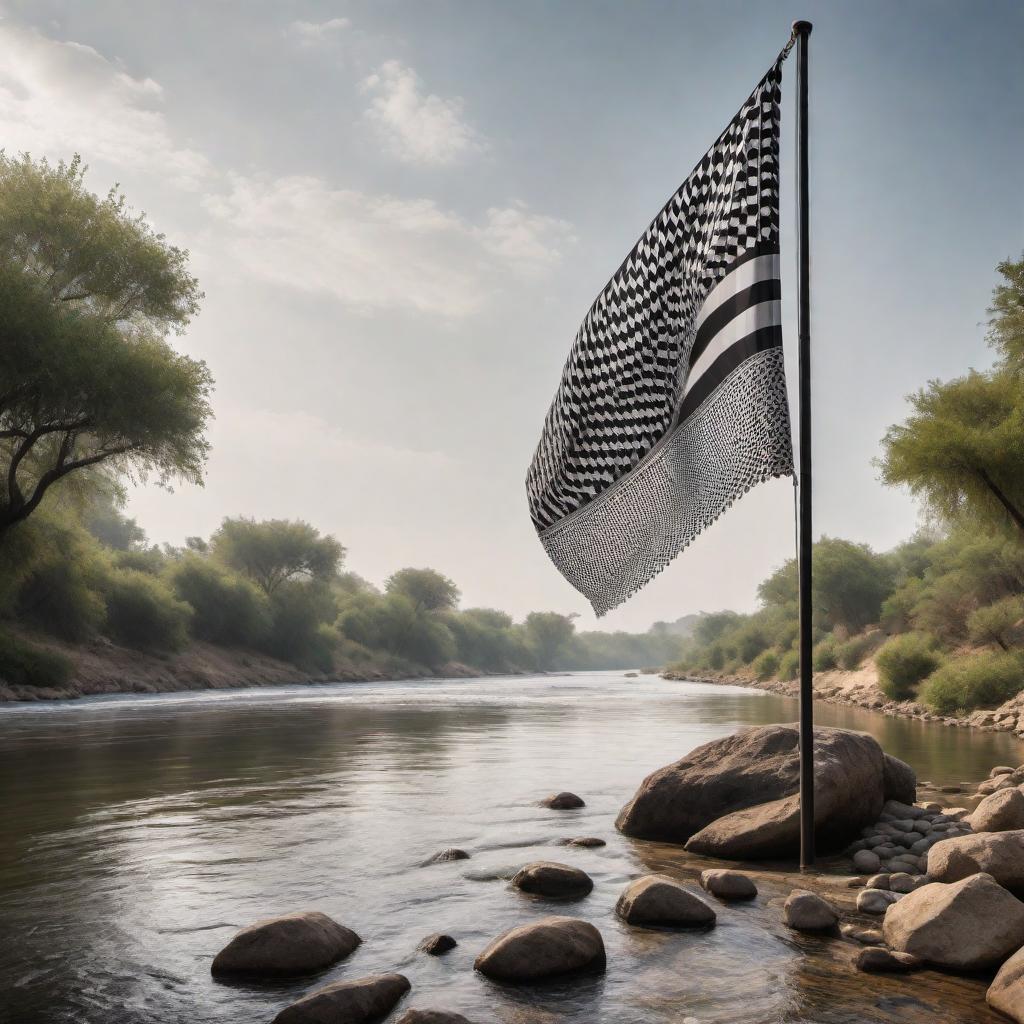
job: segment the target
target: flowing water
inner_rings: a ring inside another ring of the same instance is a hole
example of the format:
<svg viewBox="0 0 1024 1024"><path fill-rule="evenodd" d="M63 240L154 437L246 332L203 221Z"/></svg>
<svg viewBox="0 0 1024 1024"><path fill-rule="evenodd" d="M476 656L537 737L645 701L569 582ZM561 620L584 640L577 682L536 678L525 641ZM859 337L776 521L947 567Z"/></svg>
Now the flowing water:
<svg viewBox="0 0 1024 1024"><path fill-rule="evenodd" d="M710 932L681 933L628 929L612 913L617 894L630 877L655 869L691 879L699 866L674 847L630 840L615 833L612 819L646 773L741 725L794 721L794 701L752 690L594 672L569 676L341 685L117 698L0 707L0 1020L14 1024L213 1024L269 1022L283 1006L320 983L398 969L414 986L403 1006L448 1008L480 1024L600 1024L987 1021L983 980L960 980L927 971L910 979L856 975L849 943L799 936L780 926L779 904L792 882L762 882L760 898L746 906L718 906L719 926ZM365 939L353 957L315 977L275 984L221 984L210 978L210 960L237 928L256 919L297 909L322 909ZM473 957L498 931L553 911L585 917L601 928L609 954L606 973L527 989L493 984L472 971ZM867 730L936 785L980 779L995 764L1024 762L1024 750L1011 736L942 727L822 704L818 722ZM596 881L593 894L568 906L532 899L509 888L509 873L533 859L557 859L583 867ZM416 953L417 941L435 930L456 935L459 947L438 959ZM566 788L582 794L588 805L580 811L556 812L537 807L539 798ZM470 850L471 860L422 866L429 854L452 845ZM601 835L609 845L593 850L557 847L559 837Z"/></svg>

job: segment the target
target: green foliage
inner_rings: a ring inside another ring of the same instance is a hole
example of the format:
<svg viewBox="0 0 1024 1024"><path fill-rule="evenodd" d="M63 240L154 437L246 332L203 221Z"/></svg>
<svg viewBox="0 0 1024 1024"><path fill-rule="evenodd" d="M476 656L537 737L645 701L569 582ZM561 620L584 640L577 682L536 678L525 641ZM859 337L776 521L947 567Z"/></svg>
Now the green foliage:
<svg viewBox="0 0 1024 1024"><path fill-rule="evenodd" d="M0 681L13 685L44 687L60 687L67 683L70 678L73 668L71 661L61 654L36 646L5 632L0 632Z"/></svg>
<svg viewBox="0 0 1024 1024"><path fill-rule="evenodd" d="M392 592L382 596L371 594L360 595L342 610L338 618L338 628L343 635L371 649L380 649L417 663L436 669L454 658L457 652L456 639L443 618L417 605L405 594Z"/></svg>
<svg viewBox="0 0 1024 1024"><path fill-rule="evenodd" d="M299 580L329 581L336 576L346 550L333 536L323 536L310 524L300 521L274 520L258 521L243 517L234 519L226 518L209 543L212 555L225 565L249 578L269 596L287 582Z"/></svg>
<svg viewBox="0 0 1024 1024"><path fill-rule="evenodd" d="M876 655L875 660L878 669L880 689L893 700L908 700L914 697L917 686L940 666L942 658L935 648L935 642L932 637L919 633L908 633L893 638L884 644Z"/></svg>
<svg viewBox="0 0 1024 1024"><path fill-rule="evenodd" d="M490 671L509 670L517 665L516 657L523 652L514 632L511 616L493 609L468 609L462 612L447 615L443 620L456 642L456 657L461 662Z"/></svg>
<svg viewBox="0 0 1024 1024"><path fill-rule="evenodd" d="M385 583L385 591L390 594L400 595L408 599L418 611L447 611L456 609L459 599L459 591L454 582L447 577L431 569L404 568L391 575Z"/></svg>
<svg viewBox="0 0 1024 1024"><path fill-rule="evenodd" d="M933 673L921 687L919 698L937 714L952 714L977 708L995 707L1019 693L1024 687L1024 660L1019 653L996 652L990 651L959 657L948 661Z"/></svg>
<svg viewBox="0 0 1024 1024"><path fill-rule="evenodd" d="M126 552L143 548L146 541L145 531L138 525L135 519L126 517L112 495L107 491L96 494L82 516L82 524L103 546Z"/></svg>
<svg viewBox="0 0 1024 1024"><path fill-rule="evenodd" d="M318 580L286 580L276 584L270 597L270 627L263 644L268 653L304 668L327 672L333 665L333 651L337 636L330 627L338 613L336 598L327 584Z"/></svg>
<svg viewBox="0 0 1024 1024"><path fill-rule="evenodd" d="M270 602L264 593L248 580L223 568L211 560L191 553L172 564L168 573L169 582L176 596L194 609L191 630L195 637L217 644L256 647L268 641L271 623Z"/></svg>
<svg viewBox="0 0 1024 1024"><path fill-rule="evenodd" d="M1021 639L1021 627L1024 620L1024 595L1015 594L1001 599L992 604L981 607L972 612L968 618L967 623L970 639L977 644L995 644L1004 650L1019 644Z"/></svg>
<svg viewBox="0 0 1024 1024"><path fill-rule="evenodd" d="M779 660L778 677L781 681L793 681L798 678L800 665L799 658L799 654L797 650L790 649L783 654Z"/></svg>
<svg viewBox="0 0 1024 1024"><path fill-rule="evenodd" d="M163 581L149 574L130 569L114 569L104 583L107 616L106 631L111 638L123 645L149 651L175 652L186 646L192 613L191 607L177 598Z"/></svg>
<svg viewBox="0 0 1024 1024"><path fill-rule="evenodd" d="M837 650L839 643L833 634L829 634L813 647L812 662L815 671L825 671L834 669L838 667Z"/></svg>
<svg viewBox="0 0 1024 1024"><path fill-rule="evenodd" d="M776 651L769 649L760 653L753 662L752 667L757 679L763 681L775 679L779 671L780 659Z"/></svg>
<svg viewBox="0 0 1024 1024"><path fill-rule="evenodd" d="M835 652L835 659L839 668L848 671L857 669L874 648L877 642L875 637L860 635L855 636L844 642L836 645Z"/></svg>
<svg viewBox="0 0 1024 1024"><path fill-rule="evenodd" d="M103 201L85 190L81 162L53 165L0 155L0 439L0 536L37 510L49 488L66 477L102 463L166 481L176 478L199 482L209 447L204 439L212 380L206 365L174 352L164 339L169 331L182 329L198 309L200 294L195 280L187 273L187 253L170 245L127 209L123 197L112 191Z"/></svg>
<svg viewBox="0 0 1024 1024"><path fill-rule="evenodd" d="M885 558L874 553L868 546L834 538L824 537L813 546L813 589L815 622L827 629L843 628L853 634L878 621L882 603L892 588L892 571L889 563Z"/></svg>
<svg viewBox="0 0 1024 1024"><path fill-rule="evenodd" d="M912 628L915 610L922 598L925 588L924 580L917 577L909 577L882 602L880 624L887 633L906 632Z"/></svg>
<svg viewBox="0 0 1024 1024"><path fill-rule="evenodd" d="M526 643L533 653L537 666L542 669L550 669L556 667L559 658L571 643L575 630L573 616L567 616L552 612L533 612L526 617L523 626Z"/></svg>

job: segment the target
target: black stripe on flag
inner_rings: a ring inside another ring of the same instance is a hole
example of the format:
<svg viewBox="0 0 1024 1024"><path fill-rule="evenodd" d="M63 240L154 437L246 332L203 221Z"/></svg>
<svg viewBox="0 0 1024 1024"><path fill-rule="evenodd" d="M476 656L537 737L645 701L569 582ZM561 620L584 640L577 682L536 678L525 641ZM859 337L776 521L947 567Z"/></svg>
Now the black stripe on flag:
<svg viewBox="0 0 1024 1024"><path fill-rule="evenodd" d="M781 282L777 277L758 281L722 302L704 321L699 329L690 353L690 365L692 366L723 327L748 308L764 301L781 298Z"/></svg>

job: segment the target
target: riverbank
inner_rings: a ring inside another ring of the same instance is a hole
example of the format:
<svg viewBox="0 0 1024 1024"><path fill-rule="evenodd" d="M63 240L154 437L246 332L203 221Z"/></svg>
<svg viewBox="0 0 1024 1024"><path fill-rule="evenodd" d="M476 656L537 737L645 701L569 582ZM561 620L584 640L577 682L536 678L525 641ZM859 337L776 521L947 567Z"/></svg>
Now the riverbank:
<svg viewBox="0 0 1024 1024"><path fill-rule="evenodd" d="M106 694L129 693L146 694L302 684L397 681L430 678L466 678L484 674L478 670L454 661L438 669L430 669L398 658L367 652L366 656L337 657L335 668L328 672L307 672L292 664L257 652L194 641L181 653L156 655L117 645L103 639L87 644L67 644L45 634L18 632L21 637L37 647L66 657L74 667L67 683L57 686L15 685L0 680L0 702L64 700Z"/></svg>
<svg viewBox="0 0 1024 1024"><path fill-rule="evenodd" d="M896 701L887 697L880 688L874 660L869 658L859 669L850 671L836 669L814 673L814 700L881 712L885 715L936 723L959 728L975 728L987 731L1011 733L1024 740L1024 694L1019 694L994 709L976 710L966 715L937 715L916 701ZM760 680L750 675L718 673L696 675L669 670L661 674L664 679L749 687L788 697L798 697L798 683L794 681Z"/></svg>

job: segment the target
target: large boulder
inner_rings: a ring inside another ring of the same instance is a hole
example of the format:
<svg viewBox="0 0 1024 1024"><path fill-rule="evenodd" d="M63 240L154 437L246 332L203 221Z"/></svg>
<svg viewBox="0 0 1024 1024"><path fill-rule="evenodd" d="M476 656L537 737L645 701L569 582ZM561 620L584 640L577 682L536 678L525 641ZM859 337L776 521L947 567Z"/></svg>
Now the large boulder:
<svg viewBox="0 0 1024 1024"><path fill-rule="evenodd" d="M474 968L489 978L511 981L530 981L587 969L603 969L607 960L601 933L587 921L567 917L551 916L510 929L498 936L476 958Z"/></svg>
<svg viewBox="0 0 1024 1024"><path fill-rule="evenodd" d="M1024 905L987 874L977 874L950 884L930 883L905 896L888 909L884 919L883 932L886 943L892 950L908 953L941 967L971 972L993 966L1024 945Z"/></svg>
<svg viewBox="0 0 1024 1024"><path fill-rule="evenodd" d="M377 1021L388 1015L411 987L407 978L399 974L385 974L365 977L353 981L333 983L313 991L287 1007L274 1018L273 1024L361 1024Z"/></svg>
<svg viewBox="0 0 1024 1024"><path fill-rule="evenodd" d="M640 878L630 883L620 896L615 908L617 915L631 925L651 925L667 927L708 927L716 922L716 912L698 896L673 879L664 875L652 874Z"/></svg>
<svg viewBox="0 0 1024 1024"><path fill-rule="evenodd" d="M1003 963L987 991L986 1000L991 1007L1019 1024L1024 1024L1024 949L1021 949Z"/></svg>
<svg viewBox="0 0 1024 1024"><path fill-rule="evenodd" d="M1024 829L1024 791L1017 785L996 792L982 800L967 819L974 832L999 832Z"/></svg>
<svg viewBox="0 0 1024 1024"><path fill-rule="evenodd" d="M585 896L593 890L593 882L589 875L580 869L556 862L539 861L530 863L519 870L511 880L514 886L527 893L554 898L573 898Z"/></svg>
<svg viewBox="0 0 1024 1024"><path fill-rule="evenodd" d="M616 820L617 827L627 835L685 843L695 852L733 858L795 855L799 841L798 791L799 787L798 733L795 726L775 725L748 729L701 746L682 759L649 775ZM820 842L826 849L843 843L864 826L877 820L885 801L885 753L871 736L846 730L823 728L815 730L815 819Z"/></svg>
<svg viewBox="0 0 1024 1024"><path fill-rule="evenodd" d="M940 841L928 851L927 874L933 881L950 883L984 871L1003 887L1018 895L1024 895L1024 830L961 835Z"/></svg>
<svg viewBox="0 0 1024 1024"><path fill-rule="evenodd" d="M213 974L299 975L326 967L351 954L361 942L359 935L322 913L306 911L260 920L238 932L214 958L211 968Z"/></svg>

